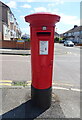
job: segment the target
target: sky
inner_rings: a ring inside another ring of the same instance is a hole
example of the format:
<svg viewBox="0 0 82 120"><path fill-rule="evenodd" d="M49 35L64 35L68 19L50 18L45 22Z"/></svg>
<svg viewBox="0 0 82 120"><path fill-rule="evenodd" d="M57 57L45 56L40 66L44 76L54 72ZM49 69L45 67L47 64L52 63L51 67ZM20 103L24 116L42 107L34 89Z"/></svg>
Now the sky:
<svg viewBox="0 0 82 120"><path fill-rule="evenodd" d="M79 27L80 23L80 2L82 1L78 0L1 0L2 2L6 4L10 7L12 12L17 20L17 24L18 23L20 28L22 32L22 34L30 34L30 30L29 23L26 23L24 17L30 14L36 13L39 12L49 12L53 14L59 15L61 17L60 22L57 23L56 26L55 30L60 34L64 33L65 32L74 27L74 25L78 25Z"/></svg>

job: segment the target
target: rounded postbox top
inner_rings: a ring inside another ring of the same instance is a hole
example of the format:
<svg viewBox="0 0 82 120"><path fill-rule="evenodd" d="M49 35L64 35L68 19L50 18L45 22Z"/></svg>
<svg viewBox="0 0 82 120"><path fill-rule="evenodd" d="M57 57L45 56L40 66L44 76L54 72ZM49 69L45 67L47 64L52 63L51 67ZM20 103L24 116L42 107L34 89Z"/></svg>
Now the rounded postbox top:
<svg viewBox="0 0 82 120"><path fill-rule="evenodd" d="M29 15L25 16L25 21L31 23L29 24L38 25L43 25L41 24L48 25L53 25L58 22L60 21L60 16L53 14L45 12L39 12L41 13L36 13Z"/></svg>

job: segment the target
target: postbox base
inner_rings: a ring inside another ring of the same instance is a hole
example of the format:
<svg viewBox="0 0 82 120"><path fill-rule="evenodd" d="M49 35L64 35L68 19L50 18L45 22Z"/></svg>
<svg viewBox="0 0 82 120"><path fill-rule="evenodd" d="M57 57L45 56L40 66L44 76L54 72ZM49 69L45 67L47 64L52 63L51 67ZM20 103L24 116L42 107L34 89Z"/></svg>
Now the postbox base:
<svg viewBox="0 0 82 120"><path fill-rule="evenodd" d="M31 84L31 98L33 105L35 105L39 107L44 109L48 109L51 105L52 91L52 87L51 87L47 89L38 89L34 88Z"/></svg>

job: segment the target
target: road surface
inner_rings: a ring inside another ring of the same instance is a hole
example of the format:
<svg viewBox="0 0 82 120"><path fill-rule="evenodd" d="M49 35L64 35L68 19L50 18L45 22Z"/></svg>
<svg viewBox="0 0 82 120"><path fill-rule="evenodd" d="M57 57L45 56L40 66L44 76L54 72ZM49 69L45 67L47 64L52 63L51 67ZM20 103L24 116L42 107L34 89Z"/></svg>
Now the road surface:
<svg viewBox="0 0 82 120"><path fill-rule="evenodd" d="M66 86L70 86L78 88L80 87L80 51L79 47L66 47L62 45L64 44L55 44L54 60L53 73L53 84ZM2 56L2 60L1 59L0 61L2 61L2 79L1 77L0 80L1 78L4 82L4 80L19 81L31 81L31 56L29 55L25 56L21 55L0 55L1 58Z"/></svg>

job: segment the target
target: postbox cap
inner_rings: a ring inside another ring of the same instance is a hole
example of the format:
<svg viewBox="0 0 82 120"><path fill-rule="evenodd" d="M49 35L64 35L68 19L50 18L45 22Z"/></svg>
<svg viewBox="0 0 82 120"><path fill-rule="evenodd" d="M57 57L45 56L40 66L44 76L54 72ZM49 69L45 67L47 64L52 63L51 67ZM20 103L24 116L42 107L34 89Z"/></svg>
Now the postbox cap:
<svg viewBox="0 0 82 120"><path fill-rule="evenodd" d="M40 13L36 13L25 16L25 21L30 23L31 24L39 24L39 25L44 23L45 24L53 25L58 22L60 21L60 16L56 15L57 14L53 14L46 12L38 12Z"/></svg>

